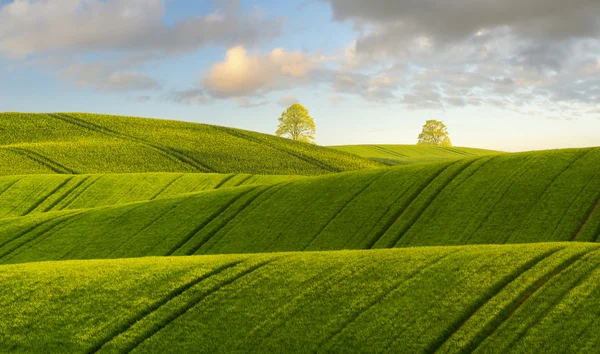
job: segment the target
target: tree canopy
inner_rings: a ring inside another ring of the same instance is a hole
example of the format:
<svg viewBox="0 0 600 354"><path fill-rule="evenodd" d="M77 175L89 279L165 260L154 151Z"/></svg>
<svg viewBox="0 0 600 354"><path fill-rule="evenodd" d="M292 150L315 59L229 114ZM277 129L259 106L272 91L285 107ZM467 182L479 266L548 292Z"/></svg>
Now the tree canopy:
<svg viewBox="0 0 600 354"><path fill-rule="evenodd" d="M314 143L314 138L316 131L316 126L312 117L310 117L308 110L299 103L295 103L285 110L279 119L278 118L279 123L276 135L282 137L288 137L293 140L311 143Z"/></svg>
<svg viewBox="0 0 600 354"><path fill-rule="evenodd" d="M435 120L428 120L423 127L422 131L418 137L418 145L424 145L447 146L452 146L451 140L450 140L446 125L443 122Z"/></svg>

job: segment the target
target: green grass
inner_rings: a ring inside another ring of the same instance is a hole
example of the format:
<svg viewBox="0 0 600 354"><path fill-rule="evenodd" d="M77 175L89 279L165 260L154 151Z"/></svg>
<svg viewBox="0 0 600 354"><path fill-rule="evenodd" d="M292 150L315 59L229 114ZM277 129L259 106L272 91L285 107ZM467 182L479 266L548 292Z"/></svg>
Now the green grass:
<svg viewBox="0 0 600 354"><path fill-rule="evenodd" d="M0 166L0 175L61 173L66 174L156 172L207 172L292 175L317 175L343 171L357 170L383 166L379 163L350 154L314 145L296 142L264 134L217 126L164 120L85 114L74 113L44 114L0 113L0 158L3 162Z"/></svg>
<svg viewBox="0 0 600 354"><path fill-rule="evenodd" d="M391 166L400 165L405 165L417 163L437 162L447 160L467 158L481 156L500 154L502 152L482 149L459 147L445 147L414 145L345 145L343 146L330 146L330 148L340 151L354 154L378 162Z"/></svg>
<svg viewBox="0 0 600 354"><path fill-rule="evenodd" d="M600 302L600 247L589 244L548 243L524 245L492 246L431 247L394 250L280 253L256 255L230 255L36 263L0 266L0 347L2 351L27 352L215 352L442 352L455 353L476 351L496 353L519 352L557 353L596 348Z"/></svg>
<svg viewBox="0 0 600 354"><path fill-rule="evenodd" d="M158 174L92 177L101 179L97 187L86 188L88 180L71 192L78 182L70 179L65 185L65 176L4 177L0 182L11 187L0 196L4 219L0 219L0 263L17 263L44 260L116 258L150 256L385 248L395 247L578 241L595 243L600 237L600 169L600 149L572 149L552 151L500 155L432 164L421 164L305 178L279 177L237 187L210 189L226 176L210 175L202 182L209 190L193 192L194 175ZM173 180L177 180L154 200L141 200L154 195ZM22 178L18 184L9 186L16 178Z"/></svg>

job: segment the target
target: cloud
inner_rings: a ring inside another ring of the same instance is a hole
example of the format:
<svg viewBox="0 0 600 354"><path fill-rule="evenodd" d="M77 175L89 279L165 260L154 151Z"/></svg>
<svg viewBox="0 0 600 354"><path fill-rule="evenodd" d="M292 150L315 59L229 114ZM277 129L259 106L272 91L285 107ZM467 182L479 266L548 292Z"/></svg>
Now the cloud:
<svg viewBox="0 0 600 354"><path fill-rule="evenodd" d="M287 108L294 104L295 103L299 102L297 98L293 96L284 96L280 98L278 102L279 105L285 108Z"/></svg>
<svg viewBox="0 0 600 354"><path fill-rule="evenodd" d="M210 98L203 88L192 88L185 90L173 90L166 94L163 98L166 101L182 104L191 105L204 104L209 102Z"/></svg>
<svg viewBox="0 0 600 354"><path fill-rule="evenodd" d="M298 52L287 52L279 47L268 54L249 55L245 48L241 46L237 46L227 51L225 61L214 64L204 79L203 84L207 91L214 97L225 98L261 95L268 92L287 87L301 81L311 73L315 66L311 59Z"/></svg>
<svg viewBox="0 0 600 354"><path fill-rule="evenodd" d="M251 45L267 38L273 38L281 32L282 19L265 19L257 14L244 15L238 1L227 1L225 8L203 17L187 17L170 26L164 21L165 11L164 0L16 0L0 7L0 55L16 58L20 58L57 53L69 53L78 54L104 52L154 52L164 54L174 54L194 51L207 44L213 43L222 45L241 44Z"/></svg>
<svg viewBox="0 0 600 354"><path fill-rule="evenodd" d="M536 0L458 0L450 2L445 0L375 0L367 2L359 0L320 0L330 4L336 21L350 22L357 32L357 38L344 49L346 63L341 65L342 71L353 73L337 77L334 83L335 91L362 96L366 99L370 80L376 77L386 77L403 83L390 86L378 87L376 91L387 102L401 102L406 108L423 109L440 109L469 106L495 106L520 112L541 109L547 113L561 109L569 119L576 117L599 103L598 83L600 79L600 16L600 2L591 0L558 1Z"/></svg>

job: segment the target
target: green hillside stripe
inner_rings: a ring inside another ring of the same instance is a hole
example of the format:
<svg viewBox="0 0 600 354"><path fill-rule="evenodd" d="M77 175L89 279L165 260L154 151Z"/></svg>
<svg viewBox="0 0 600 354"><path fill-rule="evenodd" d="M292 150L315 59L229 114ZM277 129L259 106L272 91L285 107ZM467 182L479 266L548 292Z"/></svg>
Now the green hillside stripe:
<svg viewBox="0 0 600 354"><path fill-rule="evenodd" d="M151 197L150 196L149 200L153 200L157 198L166 190L170 187L176 182L180 179L184 177L184 176L182 173L174 178L169 182L162 188Z"/></svg>
<svg viewBox="0 0 600 354"><path fill-rule="evenodd" d="M63 202L65 203L59 206L59 210L63 210L70 206L70 205L80 197L85 194L86 191L102 178L102 176L90 176L90 177L85 179L85 180L80 187L82 186L84 187L75 189L74 191L78 191L74 194L70 193L57 204L57 206ZM86 182L89 184L83 186ZM90 183L87 182L91 179Z"/></svg>
<svg viewBox="0 0 600 354"><path fill-rule="evenodd" d="M222 187L229 181L237 175L235 174L230 174L226 176L214 187L215 190L220 188Z"/></svg>
<svg viewBox="0 0 600 354"><path fill-rule="evenodd" d="M371 147L377 150L379 150L383 152L397 157L403 158L410 157L406 155L395 151L393 151L382 146L375 145L371 145Z"/></svg>
<svg viewBox="0 0 600 354"><path fill-rule="evenodd" d="M143 335L124 349L128 352L133 350L167 326L185 314L191 309L196 306L202 301L213 294L222 289L233 284L237 281L252 274L277 260L278 259L271 259L252 266L229 279L227 279L221 283L208 289L193 299L186 305L170 313L168 317L165 318L143 334Z"/></svg>
<svg viewBox="0 0 600 354"><path fill-rule="evenodd" d="M29 214L35 210L45 202L51 197L53 196L73 179L73 177L72 177L65 179L63 182L58 185L47 194L42 197L35 202L27 209L20 216L24 216Z"/></svg>
<svg viewBox="0 0 600 354"><path fill-rule="evenodd" d="M217 268L200 276L185 284L178 287L169 293L164 297L125 322L121 324L118 328L107 336L103 338L86 352L91 353L95 353L101 350L105 345L113 340L120 335L132 328L135 324L159 309L170 301L181 295L186 291L203 281L213 276L217 275L230 268L237 266L244 261L233 261ZM135 344L126 351L132 350L136 346Z"/></svg>
<svg viewBox="0 0 600 354"><path fill-rule="evenodd" d="M548 251L548 252L532 259L523 265L514 272L501 279L491 288L489 293L484 294L477 300L473 303L471 308L462 315L449 329L450 333L442 335L432 344L427 348L427 352L438 352L440 348L462 328L465 324L470 319L510 284L518 279L526 272L537 265L545 259L552 256L562 249ZM508 307L504 312L504 316L489 323L487 327L483 331L489 330L493 331L497 328L516 311L521 304L525 301L551 278L555 276L585 255L581 254L568 259L552 271L541 278L523 294L516 298ZM462 352L473 352L485 338L492 333L485 335L482 333L477 336L463 348Z"/></svg>
<svg viewBox="0 0 600 354"><path fill-rule="evenodd" d="M86 182L92 176L86 176L75 183L75 184L60 195L53 201L43 208L42 212L48 212L52 210L59 204L67 198L76 190Z"/></svg>
<svg viewBox="0 0 600 354"><path fill-rule="evenodd" d="M306 245L302 250L307 250L315 240L317 240L326 228L331 225L332 221L334 220L354 201L369 188L383 177L387 175L387 173L383 173L375 176L371 181L353 195L352 196L349 201L341 206L332 218L330 218L328 222L321 227L315 235Z"/></svg>
<svg viewBox="0 0 600 354"><path fill-rule="evenodd" d="M275 145L265 140L250 136L241 131L215 126L215 128L220 130L228 134L239 137L246 140L251 141L260 145L265 145L306 162L322 168L329 171L334 172L341 172L341 170L309 156L284 148L284 147Z"/></svg>
<svg viewBox="0 0 600 354"><path fill-rule="evenodd" d="M600 246L581 243L548 243L489 246L429 247L359 251L302 252L277 254L225 255L28 263L0 266L0 347L13 352L48 352L217 353L254 352L342 353L385 352L408 353L458 353L477 352L496 353L519 352L559 353L583 350L595 352L600 308Z"/></svg>
<svg viewBox="0 0 600 354"><path fill-rule="evenodd" d="M238 181L232 186L238 187L236 186L240 186L242 185L253 177L252 175L248 175L248 176L244 178L239 181Z"/></svg>
<svg viewBox="0 0 600 354"><path fill-rule="evenodd" d="M77 172L62 165L40 154L24 148L10 147L3 147L3 148L28 158L44 166L57 173L64 174L76 174Z"/></svg>
<svg viewBox="0 0 600 354"><path fill-rule="evenodd" d="M0 198L9 190L19 182L21 181L22 177L18 177L20 178L16 178L5 185L7 186L3 188L1 192L0 190Z"/></svg>
<svg viewBox="0 0 600 354"><path fill-rule="evenodd" d="M394 224L400 220L400 219L413 202L417 199L430 184L434 182L437 178L454 164L449 164L440 169L423 183L421 188L417 190L409 197L407 202L403 208L398 210L375 234L372 239L366 247L368 249L374 248L380 241L381 239Z"/></svg>
<svg viewBox="0 0 600 354"><path fill-rule="evenodd" d="M565 289L559 289L561 290L558 296L553 299L545 304L546 311L544 313L540 312L538 316L530 316L530 328L538 325L549 312L565 299L565 298L572 289L577 287L584 282L589 279L592 274L596 270L592 268L587 270L582 274L573 278L570 282L570 286ZM526 336L527 330L518 334L512 343L516 343L522 340ZM566 271L567 267L566 267L556 276L560 276L560 273ZM576 261L578 261L583 257L578 257ZM573 264L567 266L575 268Z"/></svg>
<svg viewBox="0 0 600 354"><path fill-rule="evenodd" d="M209 224L216 218L223 213L234 204L239 200L248 194L256 190L259 187L253 187L234 196L229 202L225 204L201 224L192 230L188 235L183 238L164 255L171 255L173 254L191 240L203 229ZM201 245L208 241L209 237L203 242L201 242Z"/></svg>
<svg viewBox="0 0 600 354"><path fill-rule="evenodd" d="M600 206L600 196L598 200L595 204L589 211L580 227L577 231L573 236L571 240L577 240L582 232L588 225L589 221L593 218L592 217L596 212Z"/></svg>
<svg viewBox="0 0 600 354"><path fill-rule="evenodd" d="M66 122L103 134L113 137L134 141L140 143L157 150L175 159L192 166L203 172L214 172L214 169L213 169L204 163L193 158L184 153L180 150L165 146L151 143L142 139L138 138L112 130L106 127L101 126L85 120L79 119L71 115L63 114L51 114L48 116L63 120Z"/></svg>
<svg viewBox="0 0 600 354"><path fill-rule="evenodd" d="M436 258L421 266L416 269L406 277L396 282L389 288L379 294L371 301L354 313L337 329L333 332L322 342L317 345L318 348L327 347L328 344L343 332L346 328L352 324L363 314L379 304L382 300L407 283L416 277L424 273L425 271L439 263L448 257L461 250L455 250L457 251L450 252Z"/></svg>
<svg viewBox="0 0 600 354"><path fill-rule="evenodd" d="M38 223L34 223L33 225L28 227L17 233L8 238L0 244L0 250L9 244L27 234L37 229L43 227L47 223L59 218L64 217L64 215L56 215L42 221ZM0 260L3 256L0 252ZM11 252L10 251L3 254L5 255Z"/></svg>
<svg viewBox="0 0 600 354"><path fill-rule="evenodd" d="M1 245L0 246L2 248L13 242L23 240L21 243L1 253L0 254L0 261L5 262L7 257L13 255L27 246L31 247L31 244L40 240L51 231L64 224L68 220L72 220L72 216L82 215L76 212L72 212L70 213L61 215L57 217L53 217L18 234L14 237ZM31 237L25 237L31 233Z"/></svg>
<svg viewBox="0 0 600 354"><path fill-rule="evenodd" d="M187 255L193 255L210 242L213 245L209 245L206 251L209 252L214 246L216 244L226 237L228 229L226 230L227 226L240 214L250 209L251 205L257 201L261 196L268 195L267 200L272 196L280 189L285 187L285 184L277 184L279 185L267 186L269 187L255 188L258 192L250 196L247 200L243 201L241 205L233 211L232 215L226 217L213 228L210 232L203 236L202 240L191 247L184 253ZM219 238L217 235L221 232L222 234Z"/></svg>
<svg viewBox="0 0 600 354"><path fill-rule="evenodd" d="M575 159L567 164L559 173L555 175L547 185L535 203L533 203L531 209L527 212L527 216L533 214L532 209L536 207L544 198L551 189L558 179L562 176L568 171L579 161L592 152L594 150L587 150L577 155ZM518 231L517 227L506 239L505 243ZM527 224L531 218L528 218L522 222Z"/></svg>

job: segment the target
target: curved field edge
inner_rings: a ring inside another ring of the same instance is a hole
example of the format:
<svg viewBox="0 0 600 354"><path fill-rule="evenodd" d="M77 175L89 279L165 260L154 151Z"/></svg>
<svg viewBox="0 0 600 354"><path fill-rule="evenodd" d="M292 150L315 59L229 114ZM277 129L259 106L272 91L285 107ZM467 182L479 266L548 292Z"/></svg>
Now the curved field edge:
<svg viewBox="0 0 600 354"><path fill-rule="evenodd" d="M398 250L343 251L149 258L110 260L47 262L0 266L0 329L0 346L5 350L19 352L49 351L54 352L236 352L240 351L279 352L495 352L499 353L533 351L551 353L584 351L596 347L600 328L600 249L598 245L579 243L548 243L521 245L406 248Z"/></svg>
<svg viewBox="0 0 600 354"><path fill-rule="evenodd" d="M128 174L68 175L57 174L51 175L32 175L0 176L0 219L22 216L39 213L77 209L85 209L159 199L197 192L253 185L267 185L300 179L305 177L291 175L287 176L269 175L194 173L132 173Z"/></svg>
<svg viewBox="0 0 600 354"><path fill-rule="evenodd" d="M405 165L417 163L439 162L440 161L501 154L503 152L491 150L461 147L444 147L420 145L393 145L378 144L374 145L352 145L330 146L328 147L336 150L353 154L387 165Z"/></svg>
<svg viewBox="0 0 600 354"><path fill-rule="evenodd" d="M596 168L600 163L600 149L574 149L557 151L502 155L434 164L423 164L387 169L379 169L292 180L263 185L253 185L187 194L153 200L93 209L76 209L42 213L0 220L0 263L18 263L47 260L117 258L151 256L386 248L419 246L553 242L571 241L596 242L600 235L600 171Z"/></svg>
<svg viewBox="0 0 600 354"><path fill-rule="evenodd" d="M0 113L0 131L4 132L0 150L0 175L60 173L72 174L95 173L170 172L202 172L299 175L316 175L380 167L384 165L354 155L310 144L301 143L265 134L211 125L154 119L74 113L36 114L14 113Z"/></svg>

